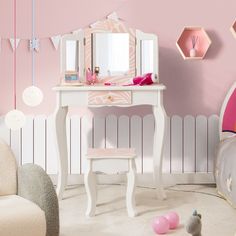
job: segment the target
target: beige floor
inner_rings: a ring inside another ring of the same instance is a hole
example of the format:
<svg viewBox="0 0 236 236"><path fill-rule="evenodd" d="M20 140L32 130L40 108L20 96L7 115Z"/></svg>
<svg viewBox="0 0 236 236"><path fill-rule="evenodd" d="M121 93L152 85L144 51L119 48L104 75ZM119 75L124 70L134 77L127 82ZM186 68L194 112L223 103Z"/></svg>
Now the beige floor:
<svg viewBox="0 0 236 236"><path fill-rule="evenodd" d="M74 187L66 191L64 200L60 202L61 222L61 236L138 236L150 236L155 235L151 228L151 220L156 216L164 214L169 211L177 211L181 219L181 224L177 230L168 232L168 235L179 236L190 235L185 232L184 224L195 208L202 214L203 230L202 236L233 236L236 231L236 211L223 200L213 196L190 192L175 191L172 189L188 191L199 191L209 193L216 194L215 188L210 186L177 186L173 187L167 191L168 200L162 201L156 199L154 190L143 188L137 188L136 194L137 208L139 216L135 218L129 218L126 213L124 196L126 187L117 185L109 186L100 186L98 191L99 195L98 199L97 216L89 219L84 216L86 208L86 194L83 186Z"/></svg>

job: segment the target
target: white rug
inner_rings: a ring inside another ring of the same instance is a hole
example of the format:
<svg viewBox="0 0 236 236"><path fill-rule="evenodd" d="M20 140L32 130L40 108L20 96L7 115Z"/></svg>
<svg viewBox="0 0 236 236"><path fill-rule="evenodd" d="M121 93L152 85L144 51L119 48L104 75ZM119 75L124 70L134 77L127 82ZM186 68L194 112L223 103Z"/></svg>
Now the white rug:
<svg viewBox="0 0 236 236"><path fill-rule="evenodd" d="M68 189L64 196L64 200L60 201L61 223L61 236L138 236L153 236L156 234L152 231L151 222L154 217L164 214L170 211L176 211L180 216L181 224L178 229L174 231L170 231L167 235L180 236L189 235L185 230L184 224L195 208L202 216L203 229L202 236L234 236L236 231L236 210L231 207L227 202L219 198L209 195L190 192L184 192L180 191L197 191L212 194L216 194L215 188L210 186L202 186L196 185L192 186L186 185L172 187L167 190L167 200L163 201L157 200L154 189L137 188L136 193L137 210L140 215L135 218L129 218L126 213L125 202L125 186L113 185L99 186L98 191L98 203L95 217L88 219L85 216L87 200L84 187L78 186Z"/></svg>

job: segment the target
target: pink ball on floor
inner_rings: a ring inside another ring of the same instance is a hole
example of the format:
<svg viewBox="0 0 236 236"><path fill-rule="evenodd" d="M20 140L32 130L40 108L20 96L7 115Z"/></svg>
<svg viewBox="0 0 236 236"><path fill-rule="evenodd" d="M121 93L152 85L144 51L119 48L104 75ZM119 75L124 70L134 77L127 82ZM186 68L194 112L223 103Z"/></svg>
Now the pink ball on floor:
<svg viewBox="0 0 236 236"><path fill-rule="evenodd" d="M160 217L156 217L153 221L152 223L152 227L155 232L155 233L160 234L164 234L168 232L169 228L169 222L165 217L161 216Z"/></svg>
<svg viewBox="0 0 236 236"><path fill-rule="evenodd" d="M179 223L179 217L177 213L175 212L171 212L167 214L166 213L165 217L168 221L169 223L170 229L176 229L178 227Z"/></svg>

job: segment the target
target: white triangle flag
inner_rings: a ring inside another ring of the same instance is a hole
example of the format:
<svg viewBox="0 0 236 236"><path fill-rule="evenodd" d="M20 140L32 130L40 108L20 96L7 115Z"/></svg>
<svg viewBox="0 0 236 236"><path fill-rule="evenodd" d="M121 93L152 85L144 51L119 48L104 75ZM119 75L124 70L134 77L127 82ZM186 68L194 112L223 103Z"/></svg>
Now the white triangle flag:
<svg viewBox="0 0 236 236"><path fill-rule="evenodd" d="M15 39L13 38L8 39L10 40L10 42L13 52L15 49ZM18 45L20 41L21 40L17 38L16 41L16 50L18 46Z"/></svg>
<svg viewBox="0 0 236 236"><path fill-rule="evenodd" d="M107 19L111 19L117 21L119 21L119 18L116 12L113 12L107 16Z"/></svg>
<svg viewBox="0 0 236 236"><path fill-rule="evenodd" d="M51 37L51 41L53 45L56 50L58 49L61 38L61 35L59 35Z"/></svg>

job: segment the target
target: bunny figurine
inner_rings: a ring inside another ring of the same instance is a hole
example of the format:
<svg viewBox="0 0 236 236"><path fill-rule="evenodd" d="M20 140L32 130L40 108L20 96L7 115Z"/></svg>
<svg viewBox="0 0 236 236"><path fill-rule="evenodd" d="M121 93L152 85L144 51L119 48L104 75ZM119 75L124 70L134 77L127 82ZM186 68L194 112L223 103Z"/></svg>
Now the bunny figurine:
<svg viewBox="0 0 236 236"><path fill-rule="evenodd" d="M196 209L193 213L193 214L189 219L186 225L186 231L193 236L201 236L202 223L201 222L201 215L197 213Z"/></svg>

